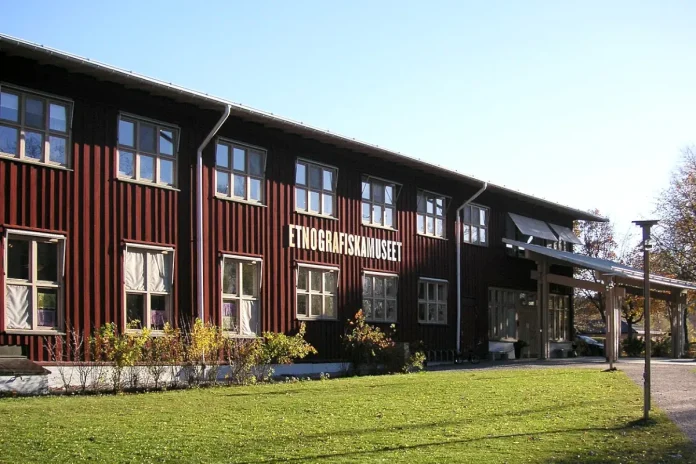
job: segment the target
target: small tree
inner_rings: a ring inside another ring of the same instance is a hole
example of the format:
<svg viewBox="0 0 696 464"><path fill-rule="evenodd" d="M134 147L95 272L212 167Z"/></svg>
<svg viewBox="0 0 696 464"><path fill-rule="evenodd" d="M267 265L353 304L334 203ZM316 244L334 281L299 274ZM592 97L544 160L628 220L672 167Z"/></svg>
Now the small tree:
<svg viewBox="0 0 696 464"><path fill-rule="evenodd" d="M356 371L363 365L373 366L384 361L384 357L387 350L394 347L395 343L389 336L378 327L373 326L367 323L363 311L359 310L355 315L353 320L348 320L347 325L346 332L343 336L343 344L346 354L353 364Z"/></svg>

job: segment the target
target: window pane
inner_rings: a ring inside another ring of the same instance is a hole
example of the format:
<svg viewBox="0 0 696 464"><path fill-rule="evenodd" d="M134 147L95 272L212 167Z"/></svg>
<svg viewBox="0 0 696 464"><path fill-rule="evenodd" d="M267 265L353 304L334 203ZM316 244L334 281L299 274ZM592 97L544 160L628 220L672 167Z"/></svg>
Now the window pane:
<svg viewBox="0 0 696 464"><path fill-rule="evenodd" d="M233 149L233 169L246 172L246 164L245 154L245 150L235 147Z"/></svg>
<svg viewBox="0 0 696 464"><path fill-rule="evenodd" d="M429 234L434 235L435 232L434 227L434 221L433 217L429 216L427 216L426 221L426 233Z"/></svg>
<svg viewBox="0 0 696 464"><path fill-rule="evenodd" d="M18 122L19 120L19 98L17 95L4 92L0 92L0 119L3 119L11 121Z"/></svg>
<svg viewBox="0 0 696 464"><path fill-rule="evenodd" d="M426 212L429 214L434 214L434 201L432 197L428 197L426 203Z"/></svg>
<svg viewBox="0 0 696 464"><path fill-rule="evenodd" d="M42 327L51 328L57 327L57 289L38 288L37 291L37 300L38 326Z"/></svg>
<svg viewBox="0 0 696 464"><path fill-rule="evenodd" d="M471 230L472 231L471 240L472 243L478 243L479 241L478 233L479 229L476 227L472 227Z"/></svg>
<svg viewBox="0 0 696 464"><path fill-rule="evenodd" d="M154 180L154 157L144 156L140 155L140 168L139 177L144 180Z"/></svg>
<svg viewBox="0 0 696 464"><path fill-rule="evenodd" d="M480 221L480 225L485 226L486 224L486 210L484 209L480 209L479 211Z"/></svg>
<svg viewBox="0 0 696 464"><path fill-rule="evenodd" d="M230 259L225 259L223 265L223 274L222 291L224 294L237 295L237 270L238 266L237 262Z"/></svg>
<svg viewBox="0 0 696 464"><path fill-rule="evenodd" d="M308 282L309 272L307 268L301 267L300 266L298 273L298 279L297 288L301 290L308 290Z"/></svg>
<svg viewBox="0 0 696 464"><path fill-rule="evenodd" d="M439 218L435 220L435 235L441 237L444 235L443 232L443 223L442 219L439 219Z"/></svg>
<svg viewBox="0 0 696 464"><path fill-rule="evenodd" d="M307 210L307 191L301 188L296 187L295 192L295 194L296 208L300 210Z"/></svg>
<svg viewBox="0 0 696 464"><path fill-rule="evenodd" d="M145 319L144 318L145 295L141 294L127 294L126 299L126 320L127 326L134 328L142 328L142 324Z"/></svg>
<svg viewBox="0 0 696 464"><path fill-rule="evenodd" d="M310 206L309 211L317 213L321 212L320 211L320 196L318 192L311 191L309 192Z"/></svg>
<svg viewBox="0 0 696 464"><path fill-rule="evenodd" d="M373 215L372 222L376 223L377 224L382 224L383 222L382 207L378 205L373 205Z"/></svg>
<svg viewBox="0 0 696 464"><path fill-rule="evenodd" d="M374 182L372 186L373 190L373 200L376 202L380 203L384 203L384 185L380 183L376 182Z"/></svg>
<svg viewBox="0 0 696 464"><path fill-rule="evenodd" d="M45 128L45 108L43 100L27 97L25 100L25 120L24 122L26 126L41 129Z"/></svg>
<svg viewBox="0 0 696 464"><path fill-rule="evenodd" d="M471 223L474 225L479 225L480 209L476 207L472 207L472 214Z"/></svg>
<svg viewBox="0 0 696 464"><path fill-rule="evenodd" d="M233 300L227 300L223 302L222 315L222 329L225 331L235 332L239 332L238 317L238 308L237 301Z"/></svg>
<svg viewBox="0 0 696 464"><path fill-rule="evenodd" d="M322 196L322 213L328 215L333 215L333 195L324 193Z"/></svg>
<svg viewBox="0 0 696 464"><path fill-rule="evenodd" d="M420 233L425 233L425 218L422 214L418 214L417 217L417 232Z"/></svg>
<svg viewBox="0 0 696 464"><path fill-rule="evenodd" d="M334 293L336 288L336 275L334 272L326 271L328 272L324 272L324 286L325 292L332 293Z"/></svg>
<svg viewBox="0 0 696 464"><path fill-rule="evenodd" d="M57 262L58 256L58 245L55 243L37 242L37 278L41 281L49 281L54 282L58 280Z"/></svg>
<svg viewBox="0 0 696 464"><path fill-rule="evenodd" d="M430 322L436 322L437 318L437 305L432 303L428 303L428 308L427 321Z"/></svg>
<svg viewBox="0 0 696 464"><path fill-rule="evenodd" d="M386 278L386 296L389 298L396 298L397 294L397 279L393 278Z"/></svg>
<svg viewBox="0 0 696 464"><path fill-rule="evenodd" d="M156 153L156 132L154 126L146 123L140 122L139 125L139 137L138 144L139 150L151 153Z"/></svg>
<svg viewBox="0 0 696 464"><path fill-rule="evenodd" d="M372 319L372 300L368 299L363 299L363 305L362 309L365 317L367 320Z"/></svg>
<svg viewBox="0 0 696 464"><path fill-rule="evenodd" d="M336 316L335 305L334 306L335 297L333 296L325 296L324 299L324 309L325 313L324 315L328 318L335 318Z"/></svg>
<svg viewBox="0 0 696 464"><path fill-rule="evenodd" d="M322 290L322 271L313 270L309 272L310 278L311 290L321 292Z"/></svg>
<svg viewBox="0 0 696 464"><path fill-rule="evenodd" d="M39 133L31 132L26 131L25 134L25 156L28 158L35 159L39 160L42 159L43 147L43 135Z"/></svg>
<svg viewBox="0 0 696 464"><path fill-rule="evenodd" d="M333 172L330 170L324 169L323 172L323 189L327 191L333 191Z"/></svg>
<svg viewBox="0 0 696 464"><path fill-rule="evenodd" d="M471 227L468 225L464 225L463 228L463 241L466 242L471 242Z"/></svg>
<svg viewBox="0 0 696 464"><path fill-rule="evenodd" d="M443 200L440 198L439 197L436 201L435 214L440 217L443 216Z"/></svg>
<svg viewBox="0 0 696 464"><path fill-rule="evenodd" d="M49 160L54 163L57 163L62 165L66 165L66 139L62 137L59 137L51 135L49 138L49 144L50 148L49 155Z"/></svg>
<svg viewBox="0 0 696 464"><path fill-rule="evenodd" d="M7 154L13 155L17 155L18 139L19 131L16 129L0 125L0 152Z"/></svg>
<svg viewBox="0 0 696 464"><path fill-rule="evenodd" d="M243 295L250 296L256 296L257 292L256 290L257 288L256 282L257 278L257 265L254 263L242 263L242 291Z"/></svg>
<svg viewBox="0 0 696 464"><path fill-rule="evenodd" d="M436 294L436 284L432 283L428 283L428 298L426 298L430 301L435 301L437 297Z"/></svg>
<svg viewBox="0 0 696 464"><path fill-rule="evenodd" d="M396 319L396 301L392 300L387 300L386 304L387 306L386 315L386 319L389 321L395 321Z"/></svg>
<svg viewBox="0 0 696 464"><path fill-rule="evenodd" d="M393 193L394 187L391 185L386 185L385 188L385 203L390 205L393 204Z"/></svg>
<svg viewBox="0 0 696 464"><path fill-rule="evenodd" d="M250 181L250 200L259 201L261 201L261 182L259 179L251 178Z"/></svg>
<svg viewBox="0 0 696 464"><path fill-rule="evenodd" d="M378 300L374 302L374 319L377 320L384 320L385 318L385 304L383 300Z"/></svg>
<svg viewBox="0 0 696 464"><path fill-rule="evenodd" d="M54 103L49 104L49 128L54 131L67 132L67 111L66 106Z"/></svg>
<svg viewBox="0 0 696 464"><path fill-rule="evenodd" d="M375 277L377 278L374 278L374 296L377 297L383 297L385 293L385 291L384 278L379 277Z"/></svg>
<svg viewBox="0 0 696 464"><path fill-rule="evenodd" d="M159 132L159 153L166 155L173 156L174 154L174 135L172 131L168 130L161 129Z"/></svg>
<svg viewBox="0 0 696 464"><path fill-rule="evenodd" d="M426 200L424 195L423 194L419 192L417 198L417 212L421 213L425 213L426 204Z"/></svg>
<svg viewBox="0 0 696 464"><path fill-rule="evenodd" d="M464 210L464 222L468 224L472 223L471 222L471 206L466 206Z"/></svg>
<svg viewBox="0 0 696 464"><path fill-rule="evenodd" d="M134 154L129 152L119 151L119 165L118 169L121 176L134 177Z"/></svg>
<svg viewBox="0 0 696 464"><path fill-rule="evenodd" d="M169 185L174 185L174 161L165 159L160 159L160 182Z"/></svg>
<svg viewBox="0 0 696 464"><path fill-rule="evenodd" d="M370 200L371 196L370 197L371 188L370 183L365 181L362 181L362 199L369 200Z"/></svg>
<svg viewBox="0 0 696 464"><path fill-rule="evenodd" d="M363 202L362 205L362 218L363 222L371 222L371 205L368 203Z"/></svg>
<svg viewBox="0 0 696 464"><path fill-rule="evenodd" d="M311 297L310 316L322 316L322 305L323 297L320 295L312 294Z"/></svg>
<svg viewBox="0 0 696 464"><path fill-rule="evenodd" d="M125 146L134 147L134 123L130 121L120 119L119 123L118 136L118 143Z"/></svg>
<svg viewBox="0 0 696 464"><path fill-rule="evenodd" d="M484 243L483 244L487 243L487 236L486 229L479 229L479 235L480 243Z"/></svg>
<svg viewBox="0 0 696 464"><path fill-rule="evenodd" d="M8 252L8 277L14 279L29 280L29 256L30 242L23 240L9 240Z"/></svg>
<svg viewBox="0 0 696 464"><path fill-rule="evenodd" d="M388 227L393 227L393 210L394 209L386 207L384 211L384 225Z"/></svg>
<svg viewBox="0 0 696 464"><path fill-rule="evenodd" d="M371 276L365 275L364 275L362 281L363 279L362 288L363 296L371 296L372 294L372 286L373 280Z"/></svg>
<svg viewBox="0 0 696 464"><path fill-rule="evenodd" d="M297 314L301 316L307 316L308 314L308 295L306 294L298 294L297 297Z"/></svg>
<svg viewBox="0 0 696 464"><path fill-rule="evenodd" d="M226 145L218 143L216 146L216 166L225 168L229 168L229 147Z"/></svg>
<svg viewBox="0 0 696 464"><path fill-rule="evenodd" d="M306 165L299 163L297 163L296 168L296 184L301 185L306 185Z"/></svg>
<svg viewBox="0 0 696 464"><path fill-rule="evenodd" d="M322 169L316 166L310 165L309 168L309 184L310 188L315 189L321 189L322 179Z"/></svg>
<svg viewBox="0 0 696 464"><path fill-rule="evenodd" d="M446 322L446 306L441 304L439 306L438 304L437 322L443 323Z"/></svg>
<svg viewBox="0 0 696 464"><path fill-rule="evenodd" d="M168 320L166 308L166 295L151 295L150 306L150 328L153 330L163 330L165 324Z"/></svg>
<svg viewBox="0 0 696 464"><path fill-rule="evenodd" d="M246 198L246 177L238 175L234 175L234 197Z"/></svg>
<svg viewBox="0 0 696 464"><path fill-rule="evenodd" d="M262 176L263 174L263 156L260 152L251 150L253 151L249 151L249 167L251 175Z"/></svg>

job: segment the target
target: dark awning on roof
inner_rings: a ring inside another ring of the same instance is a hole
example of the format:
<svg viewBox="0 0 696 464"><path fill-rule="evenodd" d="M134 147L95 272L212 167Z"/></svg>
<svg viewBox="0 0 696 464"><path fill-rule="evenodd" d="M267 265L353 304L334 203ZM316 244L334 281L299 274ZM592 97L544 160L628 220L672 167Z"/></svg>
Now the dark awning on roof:
<svg viewBox="0 0 696 464"><path fill-rule="evenodd" d="M583 244L582 242L575 234L570 228L550 223L549 225L558 236L559 239L564 241L570 243L581 245Z"/></svg>
<svg viewBox="0 0 696 464"><path fill-rule="evenodd" d="M508 214L520 232L524 235L541 238L546 240L557 241L557 238L546 223L540 220L523 216L513 213Z"/></svg>

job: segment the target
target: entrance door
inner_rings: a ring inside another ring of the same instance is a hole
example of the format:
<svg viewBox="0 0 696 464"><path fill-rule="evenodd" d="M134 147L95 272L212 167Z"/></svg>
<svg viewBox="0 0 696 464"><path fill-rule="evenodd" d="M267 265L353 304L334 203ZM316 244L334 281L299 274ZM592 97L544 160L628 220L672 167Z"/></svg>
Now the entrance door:
<svg viewBox="0 0 696 464"><path fill-rule="evenodd" d="M520 292L517 302L518 322L518 339L526 341L529 346L523 350L523 357L530 357L535 358L539 357L540 339L536 293Z"/></svg>

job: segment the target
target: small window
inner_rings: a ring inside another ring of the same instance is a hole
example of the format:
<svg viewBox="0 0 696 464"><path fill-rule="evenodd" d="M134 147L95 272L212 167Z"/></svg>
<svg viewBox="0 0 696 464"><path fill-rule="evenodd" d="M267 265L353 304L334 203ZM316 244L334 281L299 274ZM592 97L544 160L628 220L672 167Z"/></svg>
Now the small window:
<svg viewBox="0 0 696 464"><path fill-rule="evenodd" d="M521 293L513 290L494 288L489 288L488 306L489 318L489 337L491 340L510 339L517 339L517 301L521 299Z"/></svg>
<svg viewBox="0 0 696 464"><path fill-rule="evenodd" d="M396 228L396 211L397 185L388 181L380 180L372 177L364 176L362 180L361 191L362 202L361 205L362 223L368 225L374 225L389 228Z"/></svg>
<svg viewBox="0 0 696 464"><path fill-rule="evenodd" d="M264 181L267 151L241 144L220 139L216 145L216 194L219 196L263 204L265 200Z"/></svg>
<svg viewBox="0 0 696 464"><path fill-rule="evenodd" d="M549 295L549 340L558 341L569 341L569 296L565 295Z"/></svg>
<svg viewBox="0 0 696 464"><path fill-rule="evenodd" d="M417 232L420 234L444 238L445 236L445 226L446 198L443 196L423 191L419 191L417 201Z"/></svg>
<svg viewBox="0 0 696 464"><path fill-rule="evenodd" d="M172 324L172 287L173 265L173 250L165 250L128 245L125 252L124 263L125 309L126 329L137 330L146 327L154 331L162 331L167 323Z"/></svg>
<svg viewBox="0 0 696 464"><path fill-rule="evenodd" d="M19 90L3 85L0 91L0 155L30 161L59 166L68 166L70 150L70 126L72 107L72 103L59 99Z"/></svg>
<svg viewBox="0 0 696 464"><path fill-rule="evenodd" d="M119 118L118 131L118 177L167 186L176 186L177 172L178 130L172 127L122 114Z"/></svg>
<svg viewBox="0 0 696 464"><path fill-rule="evenodd" d="M397 316L398 275L385 275L367 272L363 274L362 285L363 310L366 320L376 322L397 322Z"/></svg>
<svg viewBox="0 0 696 464"><path fill-rule="evenodd" d="M66 242L62 236L51 237L35 236L9 232L7 236L7 255L5 290L5 326L7 330L59 330L63 323L63 250Z"/></svg>
<svg viewBox="0 0 696 464"><path fill-rule="evenodd" d="M262 262L260 259L253 259L231 256L224 256L222 264L222 305L221 318L223 331L229 334L243 336L256 336L260 330L260 282Z"/></svg>
<svg viewBox="0 0 696 464"><path fill-rule="evenodd" d="M448 283L437 280L425 279L420 279L418 285L418 319L420 323L439 324L447 324L447 319Z"/></svg>
<svg viewBox="0 0 696 464"><path fill-rule="evenodd" d="M298 266L297 273L296 295L297 299L296 304L296 313L298 318L303 319L337 319L336 296L338 281L338 268L327 268L301 264Z"/></svg>
<svg viewBox="0 0 696 464"><path fill-rule="evenodd" d="M337 169L332 167L313 163L305 160L298 160L296 164L295 203L295 207L296 211L304 212L332 217L336 217L336 197Z"/></svg>
<svg viewBox="0 0 696 464"><path fill-rule="evenodd" d="M473 205L466 205L463 212L462 231L462 242L476 245L487 246L489 241L488 226L489 209L481 206Z"/></svg>

